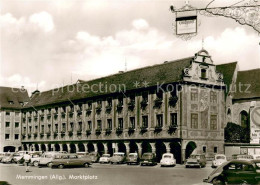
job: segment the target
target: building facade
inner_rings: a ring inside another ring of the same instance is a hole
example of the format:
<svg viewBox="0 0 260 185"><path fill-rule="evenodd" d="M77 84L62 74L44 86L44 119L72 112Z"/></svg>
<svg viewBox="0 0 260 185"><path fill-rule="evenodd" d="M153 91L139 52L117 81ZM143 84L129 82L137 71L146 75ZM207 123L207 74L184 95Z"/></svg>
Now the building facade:
<svg viewBox="0 0 260 185"><path fill-rule="evenodd" d="M11 152L17 151L22 148L21 147L21 109L26 102L28 102L29 97L27 91L24 89L13 88L7 87L0 87L0 152L6 152L10 151Z"/></svg>
<svg viewBox="0 0 260 185"><path fill-rule="evenodd" d="M225 117L226 87L225 82L226 68L214 64L207 51L201 50L192 57L125 72L89 81L81 81L75 84L43 92L35 91L27 105L23 107L21 121L22 146L23 150L66 151L73 153L80 151L103 153L112 153L118 151L127 153L136 152L140 155L145 152L155 152L159 160L163 153L172 152L179 163L183 162L192 152L203 153L208 157L212 157L217 153L224 153L224 129L226 122Z"/></svg>

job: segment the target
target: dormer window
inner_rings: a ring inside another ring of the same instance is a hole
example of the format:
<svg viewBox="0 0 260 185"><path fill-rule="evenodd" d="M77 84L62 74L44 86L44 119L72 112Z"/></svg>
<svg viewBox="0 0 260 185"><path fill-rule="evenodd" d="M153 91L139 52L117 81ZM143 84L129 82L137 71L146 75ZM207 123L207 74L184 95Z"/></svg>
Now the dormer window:
<svg viewBox="0 0 260 185"><path fill-rule="evenodd" d="M205 69L201 69L201 77L202 79L206 79L207 77L207 70Z"/></svg>
<svg viewBox="0 0 260 185"><path fill-rule="evenodd" d="M12 105L15 103L12 101L8 101L9 104Z"/></svg>

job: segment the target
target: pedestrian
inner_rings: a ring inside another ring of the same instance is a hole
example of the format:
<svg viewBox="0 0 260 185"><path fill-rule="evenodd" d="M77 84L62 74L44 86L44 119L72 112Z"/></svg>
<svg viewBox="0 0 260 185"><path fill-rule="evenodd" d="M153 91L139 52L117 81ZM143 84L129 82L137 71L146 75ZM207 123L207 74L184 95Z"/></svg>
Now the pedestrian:
<svg viewBox="0 0 260 185"><path fill-rule="evenodd" d="M32 157L28 154L24 154L23 158L24 158L26 168L26 172L29 172L29 165L31 158Z"/></svg>

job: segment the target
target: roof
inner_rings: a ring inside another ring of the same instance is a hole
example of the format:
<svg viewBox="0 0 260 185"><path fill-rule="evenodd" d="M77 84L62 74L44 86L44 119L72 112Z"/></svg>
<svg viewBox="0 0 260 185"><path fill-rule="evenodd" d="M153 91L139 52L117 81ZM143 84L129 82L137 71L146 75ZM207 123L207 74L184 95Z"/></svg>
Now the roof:
<svg viewBox="0 0 260 185"><path fill-rule="evenodd" d="M18 88L4 87L0 87L0 108L13 109L21 109L23 105L24 102L28 102L29 100L29 98L27 90Z"/></svg>
<svg viewBox="0 0 260 185"><path fill-rule="evenodd" d="M260 98L260 68L258 69L256 69L244 71L238 71L236 83L236 89L234 89L235 91L233 95L233 99L245 99L256 98Z"/></svg>
<svg viewBox="0 0 260 185"><path fill-rule="evenodd" d="M229 88L232 83L232 80L237 66L237 62L231 62L233 63L228 63L217 65L216 64L216 68L217 72L219 72L223 74L224 79L223 79L225 84L226 84ZM227 91L226 93L228 93Z"/></svg>
<svg viewBox="0 0 260 185"><path fill-rule="evenodd" d="M88 81L82 81L82 80L78 83L71 85L62 87L58 89L54 89L35 94L32 97L30 101L26 107L34 106L34 107L71 101L89 98L97 96L120 92L121 91L125 91L139 89L144 87L143 83L147 82L146 87L152 87L162 83L169 83L178 82L182 81L183 69L190 66L193 57L167 62L164 63L137 69L122 73L119 73L112 75ZM134 82L139 82L138 86L135 86ZM103 87L101 88L97 87L101 84ZM90 87L94 88L90 91Z"/></svg>

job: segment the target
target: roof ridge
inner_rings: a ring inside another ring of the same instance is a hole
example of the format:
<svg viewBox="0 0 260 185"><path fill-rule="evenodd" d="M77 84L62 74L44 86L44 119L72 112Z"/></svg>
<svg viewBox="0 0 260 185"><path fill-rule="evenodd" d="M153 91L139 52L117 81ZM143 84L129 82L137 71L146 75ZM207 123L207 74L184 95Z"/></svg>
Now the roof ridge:
<svg viewBox="0 0 260 185"><path fill-rule="evenodd" d="M238 71L238 72L242 72L255 71L260 70L260 68L254 68L256 69L251 69Z"/></svg>

